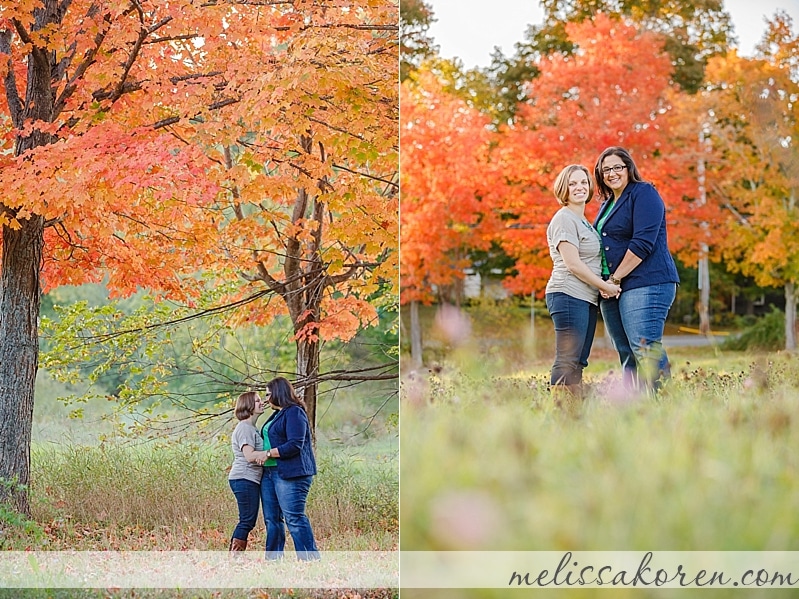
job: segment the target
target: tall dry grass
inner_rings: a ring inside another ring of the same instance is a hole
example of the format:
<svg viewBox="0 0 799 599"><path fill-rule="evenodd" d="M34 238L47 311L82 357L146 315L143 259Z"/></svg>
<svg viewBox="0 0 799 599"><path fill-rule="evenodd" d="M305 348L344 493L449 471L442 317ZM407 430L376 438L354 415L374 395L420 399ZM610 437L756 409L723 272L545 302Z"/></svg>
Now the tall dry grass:
<svg viewBox="0 0 799 599"><path fill-rule="evenodd" d="M41 534L14 539L10 534L4 541L7 548L94 549L183 549L224 550L237 520L237 506L227 480L231 457L226 443L197 447L158 443L142 445L108 444L89 446L37 444L32 451L32 497L33 521L41 527ZM308 514L323 550L390 550L396 548L398 532L398 468L396 447L374 441L375 449L328 447L317 452L319 471L308 498ZM250 537L254 547L262 547L264 533L262 519Z"/></svg>

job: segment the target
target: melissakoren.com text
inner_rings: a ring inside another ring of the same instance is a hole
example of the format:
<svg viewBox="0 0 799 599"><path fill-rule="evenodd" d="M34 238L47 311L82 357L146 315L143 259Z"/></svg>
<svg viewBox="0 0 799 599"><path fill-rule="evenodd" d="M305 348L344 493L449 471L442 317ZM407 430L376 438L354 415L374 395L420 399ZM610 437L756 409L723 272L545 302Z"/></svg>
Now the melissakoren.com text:
<svg viewBox="0 0 799 599"><path fill-rule="evenodd" d="M629 563L629 558L620 564L615 552L590 552L599 558L607 553L613 555L614 559L608 559L606 564L601 561L586 562L578 560L572 552L566 552L554 569L538 569L526 571L513 571L508 582L509 587L567 588L572 587L651 587L674 588L712 588L759 587L782 588L799 587L799 563L794 571L778 570L768 567L768 559L762 559L758 553L747 552L759 563L748 566L738 563L725 564L735 566L733 570L712 570L692 562L709 561L701 558L675 564L672 557L666 564L658 565L656 553L645 552L637 566ZM706 556L708 552L701 552L700 556ZM790 565L783 561L781 565Z"/></svg>

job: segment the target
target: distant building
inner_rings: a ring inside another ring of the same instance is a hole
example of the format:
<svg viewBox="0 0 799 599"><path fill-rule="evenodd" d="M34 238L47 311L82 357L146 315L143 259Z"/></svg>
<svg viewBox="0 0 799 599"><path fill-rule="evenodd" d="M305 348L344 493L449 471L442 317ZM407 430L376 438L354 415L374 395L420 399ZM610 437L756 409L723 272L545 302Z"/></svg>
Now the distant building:
<svg viewBox="0 0 799 599"><path fill-rule="evenodd" d="M484 276L470 268L464 270L465 276L463 283L463 294L466 299L476 299L482 297L498 300L502 300L508 298L509 294L502 284L504 274L502 270L498 269L492 269L488 275Z"/></svg>

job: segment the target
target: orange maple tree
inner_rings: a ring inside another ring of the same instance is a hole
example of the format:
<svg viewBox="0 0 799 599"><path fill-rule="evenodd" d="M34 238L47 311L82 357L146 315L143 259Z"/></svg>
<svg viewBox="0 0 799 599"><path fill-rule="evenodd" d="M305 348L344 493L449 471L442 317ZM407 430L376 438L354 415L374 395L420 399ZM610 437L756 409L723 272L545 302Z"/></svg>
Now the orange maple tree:
<svg viewBox="0 0 799 599"><path fill-rule="evenodd" d="M0 76L5 80L0 135L0 228L2 239L0 294L0 421L6 423L0 444L0 477L27 484L34 383L37 367L37 319L42 288L106 279L112 293L126 295L143 286L184 302L200 292L204 280L196 272L210 269L221 279L239 276L280 296L295 325L299 379L314 410L320 334L346 338L375 314L366 301L378 287L396 285L397 39L397 5L389 0L273 1L163 2L140 0L120 2L33 0L0 0ZM13 489L9 496L22 511L28 511L26 492ZM260 318L269 318L279 309L273 302Z"/></svg>
<svg viewBox="0 0 799 599"><path fill-rule="evenodd" d="M433 289L449 287L464 276L463 270L469 263L466 252L470 248L486 248L490 243L495 222L492 202L495 198L491 189L491 166L488 160L491 136L488 126L488 118L466 105L464 101L443 91L433 75L423 70L416 73L413 80L403 83L401 90L402 115L401 120L402 153L401 162L402 207L401 216L401 244L403 256L401 268L402 302L416 301L431 302L435 296Z"/></svg>
<svg viewBox="0 0 799 599"><path fill-rule="evenodd" d="M440 83L431 72L423 67L401 85L401 135L402 143L401 166L401 186L402 190L400 242L402 254L401 269L402 303L411 305L413 359L421 362L421 345L418 319L415 314L419 303L428 303L447 289L456 289L464 276L464 268L470 264L467 252L471 249L485 249L489 247L499 225L498 214L494 209L501 186L497 178L498 173L489 160L492 137L488 117L471 108L461 99L444 91Z"/></svg>
<svg viewBox="0 0 799 599"><path fill-rule="evenodd" d="M350 1L315 3L304 12L309 25L290 35L287 50L274 52L263 69L263 49L251 46L236 57L235 73L247 83L237 90L238 103L211 115L202 131L190 128L179 136L208 150L220 168L213 171L216 183L224 190L214 207L223 217L218 226L224 251L211 265L217 271L249 281L240 295L263 289L284 299L282 303L250 304L238 318L253 323L269 322L276 314L288 312L294 328L297 357L297 380L306 403L310 421L315 427L317 386L320 379L319 353L322 339L348 340L359 330L376 322L375 296L382 295L394 302L397 294L398 163L397 8L395 3L364 0L358 8ZM207 138L209 125L214 137ZM249 30L240 34L249 39ZM221 58L217 68L225 67Z"/></svg>

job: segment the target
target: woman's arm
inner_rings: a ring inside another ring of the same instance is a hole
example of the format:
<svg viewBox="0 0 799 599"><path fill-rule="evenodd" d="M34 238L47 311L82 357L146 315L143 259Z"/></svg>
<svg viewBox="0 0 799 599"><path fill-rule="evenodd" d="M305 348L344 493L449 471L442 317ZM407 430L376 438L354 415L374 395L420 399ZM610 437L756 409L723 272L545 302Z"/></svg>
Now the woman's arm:
<svg viewBox="0 0 799 599"><path fill-rule="evenodd" d="M656 189L651 184L637 183L631 192L635 196L629 198L628 203L632 212L632 236L627 246L628 251L640 259L637 264L629 264L629 269L625 274L630 272L653 252L657 243L660 230L665 218L665 204Z"/></svg>
<svg viewBox="0 0 799 599"><path fill-rule="evenodd" d="M286 441L277 445L274 450L281 457L285 459L299 454L303 445L306 441L311 442L306 438L307 433L310 429L306 413L300 406L294 406L282 409L285 410L284 419Z"/></svg>
<svg viewBox="0 0 799 599"><path fill-rule="evenodd" d="M611 280L619 282L639 266L654 250L657 243L660 230L665 217L665 204L656 189L651 184L639 183L631 192L635 194L634 203L629 204L632 208L632 236L628 243L627 249L622 259L611 274Z"/></svg>
<svg viewBox="0 0 799 599"><path fill-rule="evenodd" d="M627 250L623 259L616 269L614 273L612 273L611 277L619 282L639 265L641 264L642 259L630 250Z"/></svg>
<svg viewBox="0 0 799 599"><path fill-rule="evenodd" d="M563 241L558 244L557 249L563 259L564 263L571 273L585 283L597 288L609 297L616 297L620 292L620 287L602 279L591 270L586 263L580 259L578 248L568 241Z"/></svg>
<svg viewBox="0 0 799 599"><path fill-rule="evenodd" d="M267 451L258 451L248 444L244 444L241 449L242 453L247 461L253 463L262 463L267 459Z"/></svg>

